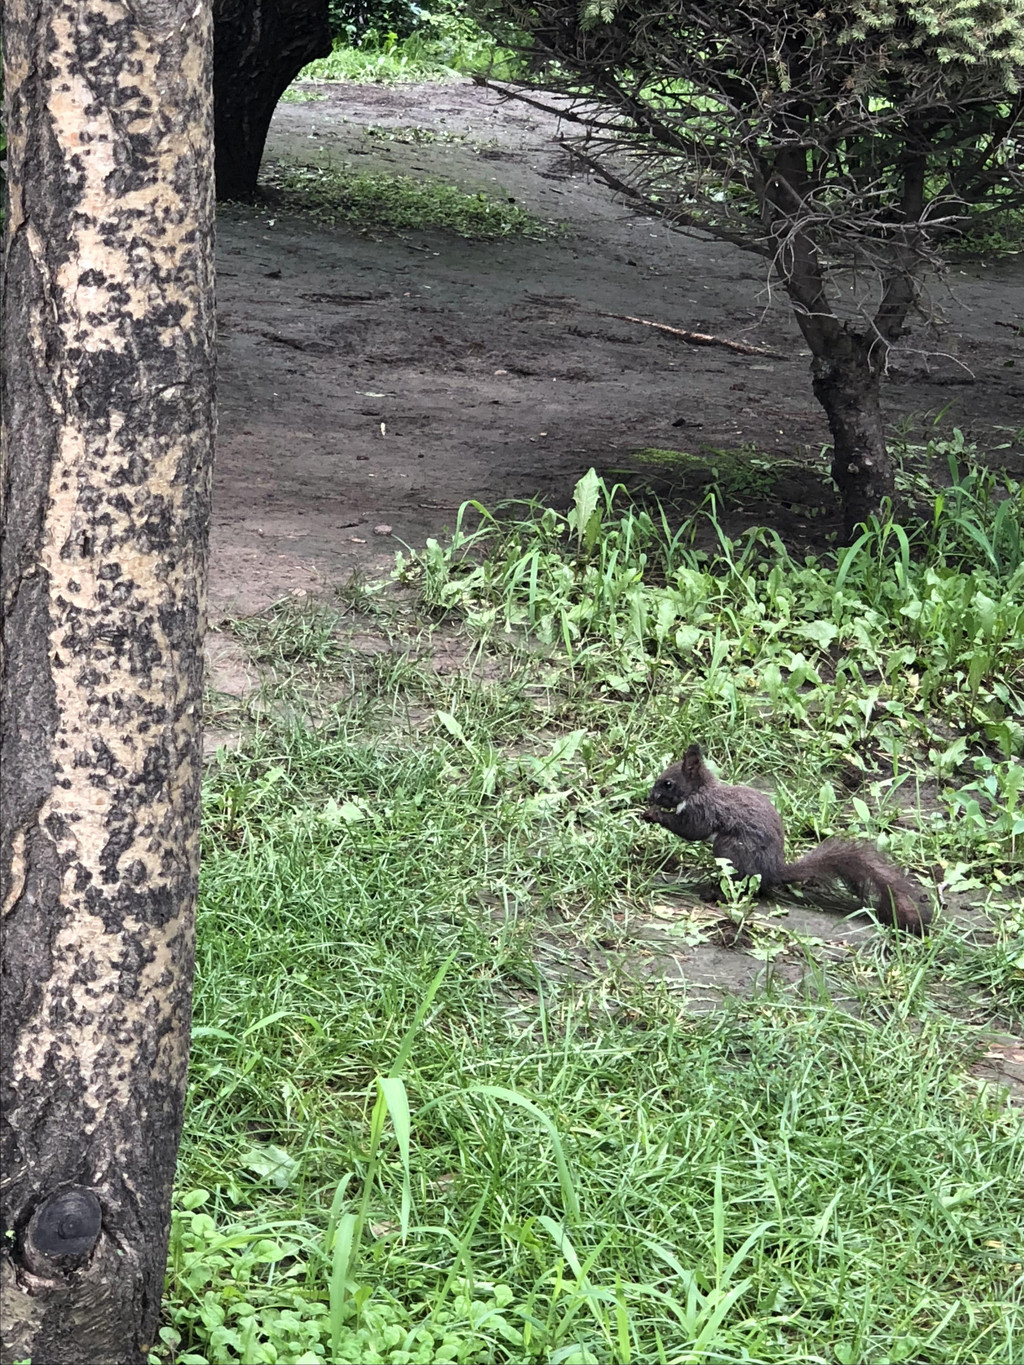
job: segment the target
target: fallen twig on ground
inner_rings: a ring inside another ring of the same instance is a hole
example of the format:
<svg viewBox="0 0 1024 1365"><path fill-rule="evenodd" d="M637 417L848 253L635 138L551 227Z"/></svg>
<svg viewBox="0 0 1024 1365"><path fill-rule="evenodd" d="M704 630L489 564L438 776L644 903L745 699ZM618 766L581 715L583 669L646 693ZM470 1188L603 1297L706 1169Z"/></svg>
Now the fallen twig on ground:
<svg viewBox="0 0 1024 1365"><path fill-rule="evenodd" d="M718 346L742 354L769 357L782 360L789 358L776 352L744 343L707 334L695 332L636 316L600 311L598 316L644 325L680 338L694 346Z"/></svg>

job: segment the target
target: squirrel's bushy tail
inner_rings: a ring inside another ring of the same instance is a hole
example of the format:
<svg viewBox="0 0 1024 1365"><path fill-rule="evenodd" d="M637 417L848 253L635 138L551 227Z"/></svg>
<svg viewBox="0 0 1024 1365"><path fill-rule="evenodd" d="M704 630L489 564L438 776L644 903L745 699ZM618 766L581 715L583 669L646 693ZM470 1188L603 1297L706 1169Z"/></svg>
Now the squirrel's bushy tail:
<svg viewBox="0 0 1024 1365"><path fill-rule="evenodd" d="M895 868L871 845L840 839L829 839L793 863L785 865L778 880L787 883L841 879L875 909L881 921L912 933L923 934L931 919L931 911L923 902L921 890L913 881Z"/></svg>

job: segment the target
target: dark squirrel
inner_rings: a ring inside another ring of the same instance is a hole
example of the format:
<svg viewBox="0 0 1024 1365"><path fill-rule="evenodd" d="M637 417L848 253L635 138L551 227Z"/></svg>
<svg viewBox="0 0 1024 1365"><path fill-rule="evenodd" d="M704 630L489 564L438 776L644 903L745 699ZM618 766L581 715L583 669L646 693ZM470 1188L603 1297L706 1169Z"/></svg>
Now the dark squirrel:
<svg viewBox="0 0 1024 1365"><path fill-rule="evenodd" d="M921 888L885 860L870 844L830 838L792 864L784 862L784 824L768 797L760 791L744 785L729 785L716 778L704 761L698 744L688 748L682 760L669 766L656 780L642 818L667 828L682 839L694 841L712 840L714 856L728 859L740 876L760 875L762 892L782 884L841 880L874 907L880 921L918 935L924 932L932 914L923 902Z"/></svg>

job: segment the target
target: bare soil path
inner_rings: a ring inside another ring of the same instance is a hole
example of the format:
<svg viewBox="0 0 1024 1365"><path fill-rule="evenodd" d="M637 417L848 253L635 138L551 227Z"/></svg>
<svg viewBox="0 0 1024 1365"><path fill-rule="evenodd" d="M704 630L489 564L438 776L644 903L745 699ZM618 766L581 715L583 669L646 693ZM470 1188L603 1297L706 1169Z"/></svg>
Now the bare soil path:
<svg viewBox="0 0 1024 1365"><path fill-rule="evenodd" d="M553 120L466 83L438 86L331 85L316 102L279 105L266 156L442 178L468 190L502 194L569 232L553 239L470 242L437 231L376 238L344 228L324 228L268 205L224 208L219 218L220 418L212 545L212 620L259 609L292 592L314 590L357 569L388 569L398 540L415 546L451 525L462 501L535 496L560 502L590 465L613 477L651 474L634 456L649 447L696 452L745 446L789 457L816 456L828 435L810 391L807 355L785 302L767 293L759 260L725 245L692 240L625 211L602 186L571 170L557 144ZM939 300L948 322L940 338L922 328L899 355L886 395L891 417L932 414L952 403L948 420L987 440L1024 422L1024 348L1010 325L1024 316L1024 261L955 268ZM766 516L785 512L797 528L832 497L823 475L796 472L766 488ZM787 357L779 360L690 347L674 337L600 314L628 314L764 346Z"/></svg>

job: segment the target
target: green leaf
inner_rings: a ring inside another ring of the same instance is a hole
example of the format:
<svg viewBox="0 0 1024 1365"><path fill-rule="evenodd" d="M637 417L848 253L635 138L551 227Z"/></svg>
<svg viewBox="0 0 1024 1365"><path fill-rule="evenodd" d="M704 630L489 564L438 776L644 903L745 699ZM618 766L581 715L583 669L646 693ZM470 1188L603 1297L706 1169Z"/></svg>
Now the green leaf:
<svg viewBox="0 0 1024 1365"><path fill-rule="evenodd" d="M401 1226L403 1239L407 1236L411 1207L411 1169L410 1160L411 1116L406 1088L403 1080L398 1077L390 1076L377 1078L378 1089L388 1109L399 1148L403 1169L403 1181L401 1215Z"/></svg>
<svg viewBox="0 0 1024 1365"><path fill-rule="evenodd" d="M350 1275L356 1249L355 1238L358 1220L354 1213L346 1213L339 1219L332 1249L332 1266L329 1293L330 1312L329 1319L332 1340L331 1359L340 1359L340 1344L344 1321L344 1311L346 1300L355 1288Z"/></svg>
<svg viewBox="0 0 1024 1365"><path fill-rule="evenodd" d="M363 821L369 817L365 808L350 800L339 803L330 797L320 813L320 819L329 826L337 827L343 824L351 824Z"/></svg>
<svg viewBox="0 0 1024 1365"><path fill-rule="evenodd" d="M253 1145L240 1156L240 1161L243 1166L279 1189L284 1189L293 1183L301 1164L285 1150L274 1145Z"/></svg>
<svg viewBox="0 0 1024 1365"><path fill-rule="evenodd" d="M793 626L793 634L800 638L809 640L816 644L821 650L827 650L840 634L839 629L833 622L822 619Z"/></svg>
<svg viewBox="0 0 1024 1365"><path fill-rule="evenodd" d="M450 735L466 747L471 750L469 742L460 724L450 712L438 710L435 715Z"/></svg>
<svg viewBox="0 0 1024 1365"><path fill-rule="evenodd" d="M601 516L598 510L598 498L604 483L592 467L576 484L574 492L574 510L570 518L581 548L589 552L592 548L600 532ZM595 513L597 518L594 522Z"/></svg>

